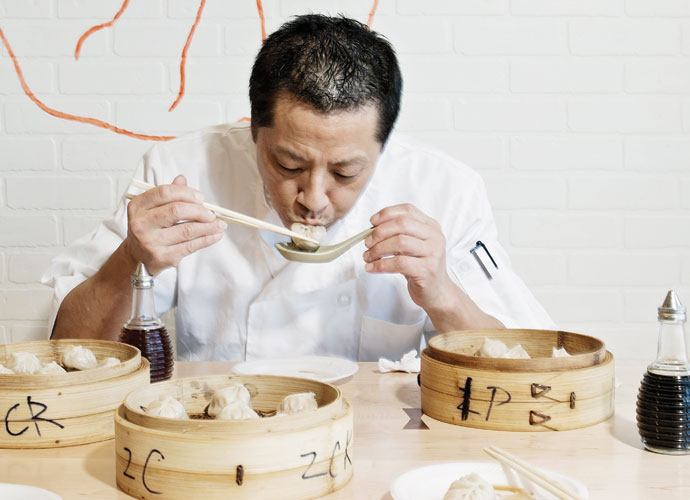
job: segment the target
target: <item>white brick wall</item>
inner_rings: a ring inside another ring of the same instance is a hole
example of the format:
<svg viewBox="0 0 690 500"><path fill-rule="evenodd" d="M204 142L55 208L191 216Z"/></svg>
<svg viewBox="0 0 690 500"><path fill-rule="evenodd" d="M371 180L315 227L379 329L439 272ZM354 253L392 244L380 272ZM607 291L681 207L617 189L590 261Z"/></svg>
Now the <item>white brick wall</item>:
<svg viewBox="0 0 690 500"><path fill-rule="evenodd" d="M485 179L502 243L507 247L516 268L562 328L597 335L619 356L652 359L656 344L656 309L668 289L675 287L690 306L690 1L680 0L381 0L373 25L396 45L405 79L403 108L398 128L478 169ZM85 41L79 62L72 57L78 36L92 26L112 19L122 0L0 0L0 23L20 61L28 85L46 105L65 112L102 119L131 130L151 134L175 134L248 115L247 82L253 58L261 43L255 1L208 1L188 54L186 96L175 111L168 113L179 87L179 56L199 5L198 0L151 0L132 2L115 26L98 32ZM0 343L43 337L50 295L38 282L50 257L95 227L112 209L148 143L53 117L40 110L23 93L5 48L0 51ZM345 13L365 22L373 0L263 0L269 33L291 15L307 12Z"/></svg>

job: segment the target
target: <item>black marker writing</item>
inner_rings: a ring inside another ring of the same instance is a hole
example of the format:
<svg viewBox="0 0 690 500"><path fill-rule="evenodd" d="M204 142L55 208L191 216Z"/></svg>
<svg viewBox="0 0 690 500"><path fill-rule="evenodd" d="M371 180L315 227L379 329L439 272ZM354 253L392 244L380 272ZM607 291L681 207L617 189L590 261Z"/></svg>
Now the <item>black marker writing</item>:
<svg viewBox="0 0 690 500"><path fill-rule="evenodd" d="M146 460L144 466L142 473L142 482L144 486L147 491L153 494L161 494L162 492L151 490L146 483L146 473L148 464L151 457L154 453L158 453L161 457L159 461L165 459L163 455L160 451L156 449L152 449L148 455Z"/></svg>
<svg viewBox="0 0 690 500"><path fill-rule="evenodd" d="M497 390L503 391L507 397L507 399L497 403L496 406L500 406L507 403L511 402L511 396L509 392L499 387L493 386L488 386L487 389L491 389L492 393L488 410L486 416L485 420L488 421L490 416L491 410L494 403Z"/></svg>

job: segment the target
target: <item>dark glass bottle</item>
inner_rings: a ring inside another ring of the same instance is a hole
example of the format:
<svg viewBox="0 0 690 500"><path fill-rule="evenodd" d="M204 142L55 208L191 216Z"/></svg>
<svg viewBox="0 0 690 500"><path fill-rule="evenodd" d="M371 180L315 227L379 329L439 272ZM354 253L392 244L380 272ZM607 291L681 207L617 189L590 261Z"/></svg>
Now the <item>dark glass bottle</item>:
<svg viewBox="0 0 690 500"><path fill-rule="evenodd" d="M660 324L657 357L644 374L638 394L636 411L638 428L642 441L646 449L659 453L670 454L690 454L690 363L688 359L688 345L685 330L685 325L687 318L686 309L681 303L675 292L669 291L663 304L658 310L658 319Z"/></svg>
<svg viewBox="0 0 690 500"><path fill-rule="evenodd" d="M151 382L165 380L172 377L174 365L173 351L167 329L155 313L153 291L153 279L143 263L139 263L135 273L131 277L131 283L133 291L131 317L122 329L119 341L136 347L140 350L142 355L150 362L150 376Z"/></svg>

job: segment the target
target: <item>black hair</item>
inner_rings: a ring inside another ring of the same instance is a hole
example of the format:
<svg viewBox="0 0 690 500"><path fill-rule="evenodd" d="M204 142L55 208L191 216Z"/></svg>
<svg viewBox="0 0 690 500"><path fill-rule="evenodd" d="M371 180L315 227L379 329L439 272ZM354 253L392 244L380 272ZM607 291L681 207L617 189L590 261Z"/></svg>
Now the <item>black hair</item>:
<svg viewBox="0 0 690 500"><path fill-rule="evenodd" d="M394 49L387 40L358 21L342 17L331 17L315 14L309 14L296 17L268 36L257 56L252 69L249 88L252 126L254 132L260 127L272 126L275 101L278 95L285 93L311 106L319 112L346 111L374 103L380 115L375 139L384 145L399 113L402 87L402 79Z"/></svg>

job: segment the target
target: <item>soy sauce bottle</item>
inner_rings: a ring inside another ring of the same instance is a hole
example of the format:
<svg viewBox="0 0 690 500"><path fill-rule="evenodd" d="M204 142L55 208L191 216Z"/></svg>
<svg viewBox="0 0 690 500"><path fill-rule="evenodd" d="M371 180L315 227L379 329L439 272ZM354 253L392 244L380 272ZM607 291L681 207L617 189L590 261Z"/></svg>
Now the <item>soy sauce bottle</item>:
<svg viewBox="0 0 690 500"><path fill-rule="evenodd" d="M131 284L133 291L131 317L123 328L118 341L137 347L150 364L150 381L154 382L168 379L172 377L174 364L173 351L167 330L162 322L156 315L154 306L153 285L153 279L143 262L138 265L135 273L131 277Z"/></svg>
<svg viewBox="0 0 690 500"><path fill-rule="evenodd" d="M649 365L643 377L638 394L636 411L638 430L644 447L653 452L678 455L690 454L690 362L688 358L687 341L685 326L687 319L686 309L681 303L676 293L672 289L668 293L662 306L658 308L658 318L660 326L656 361Z"/></svg>

